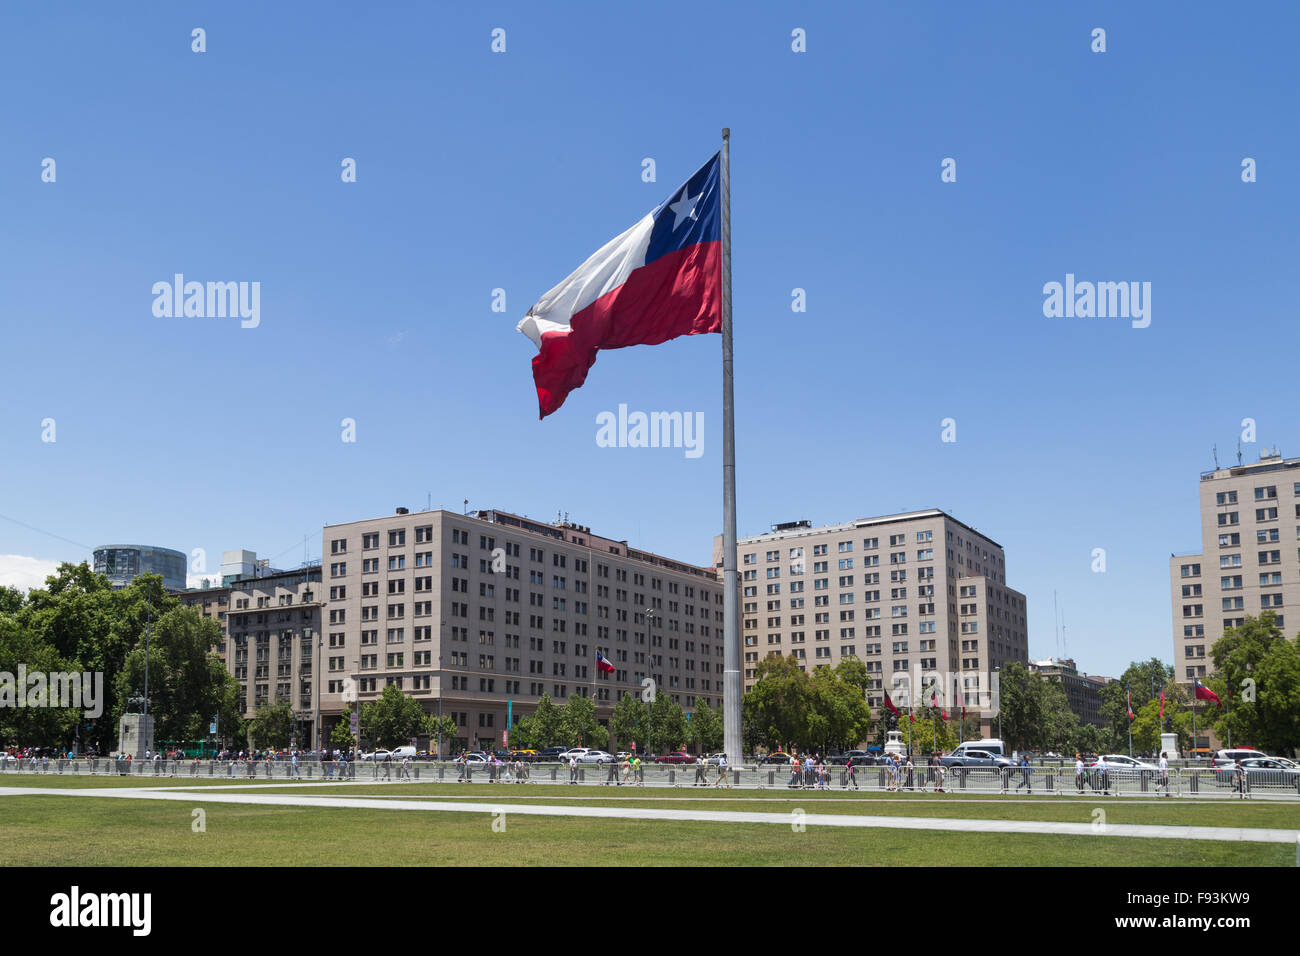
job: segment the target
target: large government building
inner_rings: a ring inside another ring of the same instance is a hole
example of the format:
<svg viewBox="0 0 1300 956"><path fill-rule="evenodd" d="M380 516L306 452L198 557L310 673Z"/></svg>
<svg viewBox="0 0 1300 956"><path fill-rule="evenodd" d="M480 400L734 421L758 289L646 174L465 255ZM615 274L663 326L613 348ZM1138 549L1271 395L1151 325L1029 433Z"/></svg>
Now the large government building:
<svg viewBox="0 0 1300 956"><path fill-rule="evenodd" d="M863 660L873 679L872 691L888 690L895 705L921 704L920 692L938 681L938 695L948 706L987 707L992 672L1009 661L1028 662L1025 596L1006 585L1006 559L1001 545L941 510L926 510L814 528L806 521L774 525L771 532L738 540L744 687L752 687L758 662L771 654L792 655L811 668L855 657ZM714 562L721 568L721 537L715 537ZM868 696L873 708L882 705L883 692Z"/></svg>
<svg viewBox="0 0 1300 956"><path fill-rule="evenodd" d="M1201 550L1170 557L1175 677L1186 684L1214 670L1209 651L1226 630L1271 609L1277 616L1279 626L1294 635L1300 620L1300 459L1285 460L1275 451L1266 451L1257 463L1218 468L1201 474L1199 499Z"/></svg>

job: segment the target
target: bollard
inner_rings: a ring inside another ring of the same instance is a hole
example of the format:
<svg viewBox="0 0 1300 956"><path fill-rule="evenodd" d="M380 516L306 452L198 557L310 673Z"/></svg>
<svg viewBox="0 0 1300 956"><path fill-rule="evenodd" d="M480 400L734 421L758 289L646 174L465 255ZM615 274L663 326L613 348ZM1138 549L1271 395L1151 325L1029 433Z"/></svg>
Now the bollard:
<svg viewBox="0 0 1300 956"><path fill-rule="evenodd" d="M1190 792L1195 793L1199 792L1199 771L1193 770L1192 772L1189 786Z"/></svg>
<svg viewBox="0 0 1300 956"><path fill-rule="evenodd" d="M878 771L878 786L880 789L884 789L886 785L886 771L882 769Z"/></svg>
<svg viewBox="0 0 1300 956"><path fill-rule="evenodd" d="M557 780L558 767L551 767L551 778L552 782L556 782Z"/></svg>
<svg viewBox="0 0 1300 956"><path fill-rule="evenodd" d="M441 782L444 778L445 768L441 763L438 767L438 778Z"/></svg>
<svg viewBox="0 0 1300 956"><path fill-rule="evenodd" d="M733 786L739 786L741 781L740 780L740 772L738 769L732 771L733 777Z"/></svg>
<svg viewBox="0 0 1300 956"><path fill-rule="evenodd" d="M1149 775L1147 772L1143 771L1140 776L1141 784L1140 788L1142 793L1147 793L1149 784Z"/></svg>
<svg viewBox="0 0 1300 956"><path fill-rule="evenodd" d="M1055 774L1051 771L1049 771L1046 776L1046 789L1050 792L1054 790L1054 778Z"/></svg>
<svg viewBox="0 0 1300 956"><path fill-rule="evenodd" d="M675 770L669 768L668 775L668 782L670 786L675 785Z"/></svg>

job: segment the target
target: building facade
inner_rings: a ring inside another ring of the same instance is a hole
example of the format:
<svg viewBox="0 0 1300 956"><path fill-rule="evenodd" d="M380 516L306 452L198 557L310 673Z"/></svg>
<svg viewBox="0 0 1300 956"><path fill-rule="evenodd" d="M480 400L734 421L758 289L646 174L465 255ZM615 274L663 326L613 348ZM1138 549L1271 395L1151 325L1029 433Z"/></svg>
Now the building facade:
<svg viewBox="0 0 1300 956"><path fill-rule="evenodd" d="M1113 679L1078 673L1074 659L1051 659L1029 663L1029 670L1045 677L1058 678L1066 694L1070 709L1075 713L1081 723L1102 727L1104 722L1100 714L1100 690Z"/></svg>
<svg viewBox="0 0 1300 956"><path fill-rule="evenodd" d="M124 587L140 574L161 574L164 588L170 591L180 591L186 589L187 558L184 553L171 549L154 546L111 544L93 548L93 568L95 573L106 575L115 589Z"/></svg>
<svg viewBox="0 0 1300 956"><path fill-rule="evenodd" d="M720 706L723 686L722 591L713 571L635 549L566 520L551 524L496 510L469 513L399 510L390 516L325 526L322 539L325 598L321 625L325 633L322 709L328 720L339 719L350 707L344 697L354 686L361 701L373 700L391 683L421 702L427 713L450 715L463 735L452 745L501 746L509 715L512 724L532 712L543 693L560 705L576 694L594 699L598 718L606 722L624 692L641 694L648 680L689 711L700 703ZM602 673L596 666L597 650L616 667L614 673Z"/></svg>
<svg viewBox="0 0 1300 956"><path fill-rule="evenodd" d="M1278 453L1266 451L1258 463L1213 469L1202 474L1199 488L1201 550L1170 557L1175 677L1185 684L1214 670L1209 650L1227 629L1271 609L1277 616L1280 628L1293 634L1300 625L1300 459L1284 460Z"/></svg>
<svg viewBox="0 0 1300 956"><path fill-rule="evenodd" d="M249 718L261 707L287 701L294 715L297 746L307 748L315 744L317 655L322 653L321 623L323 594L319 564L290 571L234 580L224 586L183 592L177 596L182 605L195 607L201 615L218 621L222 636L217 651L240 685L241 715Z"/></svg>
<svg viewBox="0 0 1300 956"><path fill-rule="evenodd" d="M848 657L863 660L873 681L867 696L873 709L881 707L886 689L897 706L922 705L921 693L937 681L939 699L951 707L987 708L992 672L1009 661L1028 661L1025 595L1007 586L1005 553L999 544L938 509L812 528L807 521L775 525L771 532L738 540L743 680L747 692L754 684L758 661L772 654L796 657L807 669L836 665ZM721 569L721 536L715 538L715 564Z"/></svg>

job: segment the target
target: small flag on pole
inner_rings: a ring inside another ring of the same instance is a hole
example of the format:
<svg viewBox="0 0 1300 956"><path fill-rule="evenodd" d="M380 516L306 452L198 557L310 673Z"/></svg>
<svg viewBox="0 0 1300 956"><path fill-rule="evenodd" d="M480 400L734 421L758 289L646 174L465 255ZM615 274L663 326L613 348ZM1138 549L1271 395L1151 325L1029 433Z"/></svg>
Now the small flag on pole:
<svg viewBox="0 0 1300 956"><path fill-rule="evenodd" d="M1160 694L1160 707L1159 716L1161 721L1163 721L1164 713L1165 696L1165 692L1163 687Z"/></svg>
<svg viewBox="0 0 1300 956"><path fill-rule="evenodd" d="M1135 715L1132 709L1131 702L1131 689L1126 691L1128 718L1131 721L1135 719Z"/></svg>
<svg viewBox="0 0 1300 956"><path fill-rule="evenodd" d="M1195 699L1204 700L1213 700L1221 709L1222 703L1218 695L1200 682L1199 679L1194 679L1194 693Z"/></svg>
<svg viewBox="0 0 1300 956"><path fill-rule="evenodd" d="M901 716L900 712L890 697L887 691L884 691L883 702L885 707L896 716Z"/></svg>
<svg viewBox="0 0 1300 956"><path fill-rule="evenodd" d="M598 650L596 653L596 663L599 671L608 673L616 671L614 665L607 660Z"/></svg>

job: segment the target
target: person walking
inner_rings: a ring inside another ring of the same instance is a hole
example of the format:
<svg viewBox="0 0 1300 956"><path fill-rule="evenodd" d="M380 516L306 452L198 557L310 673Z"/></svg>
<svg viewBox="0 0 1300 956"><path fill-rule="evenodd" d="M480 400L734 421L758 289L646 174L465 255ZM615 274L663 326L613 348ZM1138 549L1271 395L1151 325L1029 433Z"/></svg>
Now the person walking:
<svg viewBox="0 0 1300 956"><path fill-rule="evenodd" d="M1249 789L1248 776L1246 769L1239 756L1236 760L1234 768L1234 789L1239 793L1239 799L1243 799L1247 798Z"/></svg>
<svg viewBox="0 0 1300 956"><path fill-rule="evenodd" d="M1159 766L1159 776L1157 786L1157 791L1163 790L1165 797L1170 796L1169 789L1168 766L1167 752L1162 751L1160 755Z"/></svg>
<svg viewBox="0 0 1300 956"><path fill-rule="evenodd" d="M570 755L569 765L570 775L569 783L576 785L578 782L578 764L576 755Z"/></svg>
<svg viewBox="0 0 1300 956"><path fill-rule="evenodd" d="M1104 753L1098 757L1095 767L1098 777L1098 782L1103 791L1103 795L1109 795L1110 784L1109 777L1109 772Z"/></svg>
<svg viewBox="0 0 1300 956"><path fill-rule="evenodd" d="M705 759L701 758L696 765L695 770L695 777L692 786L708 786L707 775L707 765Z"/></svg>
<svg viewBox="0 0 1300 956"><path fill-rule="evenodd" d="M625 754L621 763L622 774L619 786L631 782L632 765L631 760L631 756Z"/></svg>
<svg viewBox="0 0 1300 956"><path fill-rule="evenodd" d="M727 763L725 754L720 754L718 760L718 774L713 787L717 787L725 783L728 789L732 788L731 782L727 775Z"/></svg>
<svg viewBox="0 0 1300 956"><path fill-rule="evenodd" d="M1032 793L1031 768L1027 754L1021 754L1020 768L1022 779L1017 785L1017 791L1026 786L1028 793Z"/></svg>
<svg viewBox="0 0 1300 956"><path fill-rule="evenodd" d="M1075 784L1077 793L1082 795L1087 781L1087 771L1080 753L1076 752L1074 768L1075 776Z"/></svg>
<svg viewBox="0 0 1300 956"><path fill-rule="evenodd" d="M852 757L848 757L845 767L846 779L846 788L859 789L856 780L856 776L857 768Z"/></svg>
<svg viewBox="0 0 1300 956"><path fill-rule="evenodd" d="M799 788L800 784L800 762L796 753L791 758L791 777L787 787L790 788Z"/></svg>
<svg viewBox="0 0 1300 956"><path fill-rule="evenodd" d="M914 788L914 767L912 757L909 751L906 760L906 788L910 793Z"/></svg>

